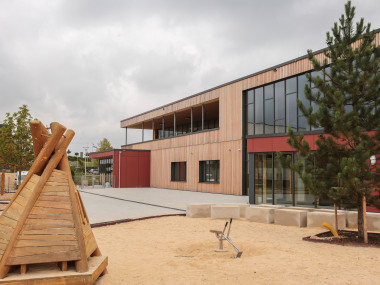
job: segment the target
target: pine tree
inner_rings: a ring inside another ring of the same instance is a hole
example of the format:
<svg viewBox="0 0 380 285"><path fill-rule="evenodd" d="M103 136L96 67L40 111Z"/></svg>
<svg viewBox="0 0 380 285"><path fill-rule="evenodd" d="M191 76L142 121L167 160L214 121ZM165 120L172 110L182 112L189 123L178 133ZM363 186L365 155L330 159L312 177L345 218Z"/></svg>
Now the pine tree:
<svg viewBox="0 0 380 285"><path fill-rule="evenodd" d="M307 54L315 70L320 72L322 76L308 77L318 91L314 92L306 84L305 89L305 95L312 103L309 107L304 105L301 100L297 101L298 106L310 125L314 127L322 127L325 134L318 136L316 151L312 151L301 133L298 137L290 128L288 143L297 150L304 159L305 163L300 160L296 164L292 164L279 155L283 163L299 174L305 185L317 198L328 198L349 208L358 208L358 232L359 238L364 239L366 231L363 222L365 212L363 206L366 202L379 207L378 197L371 195L374 188L378 188L380 180L380 171L369 163L370 155L379 155L380 147L380 47L375 45L376 32L371 29L371 24L364 25L364 18L354 25L355 8L349 0L345 6L345 15L340 16L339 23L335 23L331 34L327 32L327 41L328 48L323 51L324 59L319 61L310 49Z"/></svg>

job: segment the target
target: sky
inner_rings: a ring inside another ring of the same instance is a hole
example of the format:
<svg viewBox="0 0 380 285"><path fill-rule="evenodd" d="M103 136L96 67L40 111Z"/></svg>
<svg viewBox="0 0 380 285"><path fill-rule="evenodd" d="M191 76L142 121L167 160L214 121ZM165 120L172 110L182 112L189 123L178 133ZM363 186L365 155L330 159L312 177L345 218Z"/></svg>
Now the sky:
<svg viewBox="0 0 380 285"><path fill-rule="evenodd" d="M317 50L325 47L326 34L344 11L345 0L320 0L316 1L294 0L214 0L163 0L159 1L131 0L2 0L0 5L0 122L4 121L6 112L15 113L22 104L27 105L33 118L39 119L46 125L56 121L75 131L76 135L68 148L73 152L82 152L86 146L92 151L103 137L109 140L115 149L125 144L125 130L120 128L120 121L127 118L298 57L305 55L308 49ZM356 8L356 21L362 17L376 29L380 28L378 1L374 0L351 1Z"/></svg>

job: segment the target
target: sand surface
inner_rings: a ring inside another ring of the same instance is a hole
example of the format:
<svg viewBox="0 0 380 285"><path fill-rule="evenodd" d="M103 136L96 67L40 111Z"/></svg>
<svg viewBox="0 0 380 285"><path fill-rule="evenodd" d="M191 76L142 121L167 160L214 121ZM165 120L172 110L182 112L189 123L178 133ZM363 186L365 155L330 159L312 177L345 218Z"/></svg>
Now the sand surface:
<svg viewBox="0 0 380 285"><path fill-rule="evenodd" d="M218 239L208 230L223 228L225 220L195 219L177 216L151 219L92 229L103 254L109 257L108 274L100 278L95 284L101 285L106 284L340 284L380 284L380 249L342 246L302 241L302 237L316 234L325 231L321 228L301 228L255 223L243 220L233 220L230 237L243 252L241 259L234 259L235 253L234 248L225 242L228 251L223 253L213 251L218 247Z"/></svg>

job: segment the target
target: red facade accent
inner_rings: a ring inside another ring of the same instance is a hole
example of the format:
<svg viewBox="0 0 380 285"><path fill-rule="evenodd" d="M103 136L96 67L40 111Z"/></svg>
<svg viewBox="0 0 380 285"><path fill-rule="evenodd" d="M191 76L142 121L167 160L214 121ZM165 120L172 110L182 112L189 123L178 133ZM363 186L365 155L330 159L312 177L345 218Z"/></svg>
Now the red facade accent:
<svg viewBox="0 0 380 285"><path fill-rule="evenodd" d="M281 136L277 137L267 137L259 138L247 139L247 153L254 152L265 152L288 151L296 151L286 142L288 137L289 136ZM317 134L313 134L311 135L305 135L304 138L309 144L312 150L318 149L315 142L319 135Z"/></svg>
<svg viewBox="0 0 380 285"><path fill-rule="evenodd" d="M92 153L90 154L90 158L102 159L109 158L113 158L113 188L144 187L150 187L150 151L122 150L111 150L111 151ZM120 158L120 165L119 162L119 156ZM119 169L119 164L120 166L120 172Z"/></svg>

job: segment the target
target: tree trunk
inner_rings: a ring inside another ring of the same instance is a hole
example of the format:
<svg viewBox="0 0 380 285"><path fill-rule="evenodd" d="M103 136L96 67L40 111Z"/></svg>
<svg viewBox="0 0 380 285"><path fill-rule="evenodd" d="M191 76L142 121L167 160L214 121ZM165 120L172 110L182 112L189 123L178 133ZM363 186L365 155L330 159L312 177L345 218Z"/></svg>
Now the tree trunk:
<svg viewBox="0 0 380 285"><path fill-rule="evenodd" d="M18 174L18 180L17 189L21 184L21 175L22 171L20 169L18 172L19 176Z"/></svg>
<svg viewBox="0 0 380 285"><path fill-rule="evenodd" d="M338 220L337 209L337 205L338 204L334 203L334 217L335 225L335 229L336 231L340 230L338 228Z"/></svg>
<svg viewBox="0 0 380 285"><path fill-rule="evenodd" d="M5 169L2 169L1 185L1 196L4 195L5 181Z"/></svg>
<svg viewBox="0 0 380 285"><path fill-rule="evenodd" d="M364 241L364 230L363 209L362 196L361 194L358 198L357 204L358 218L358 236L360 240Z"/></svg>

